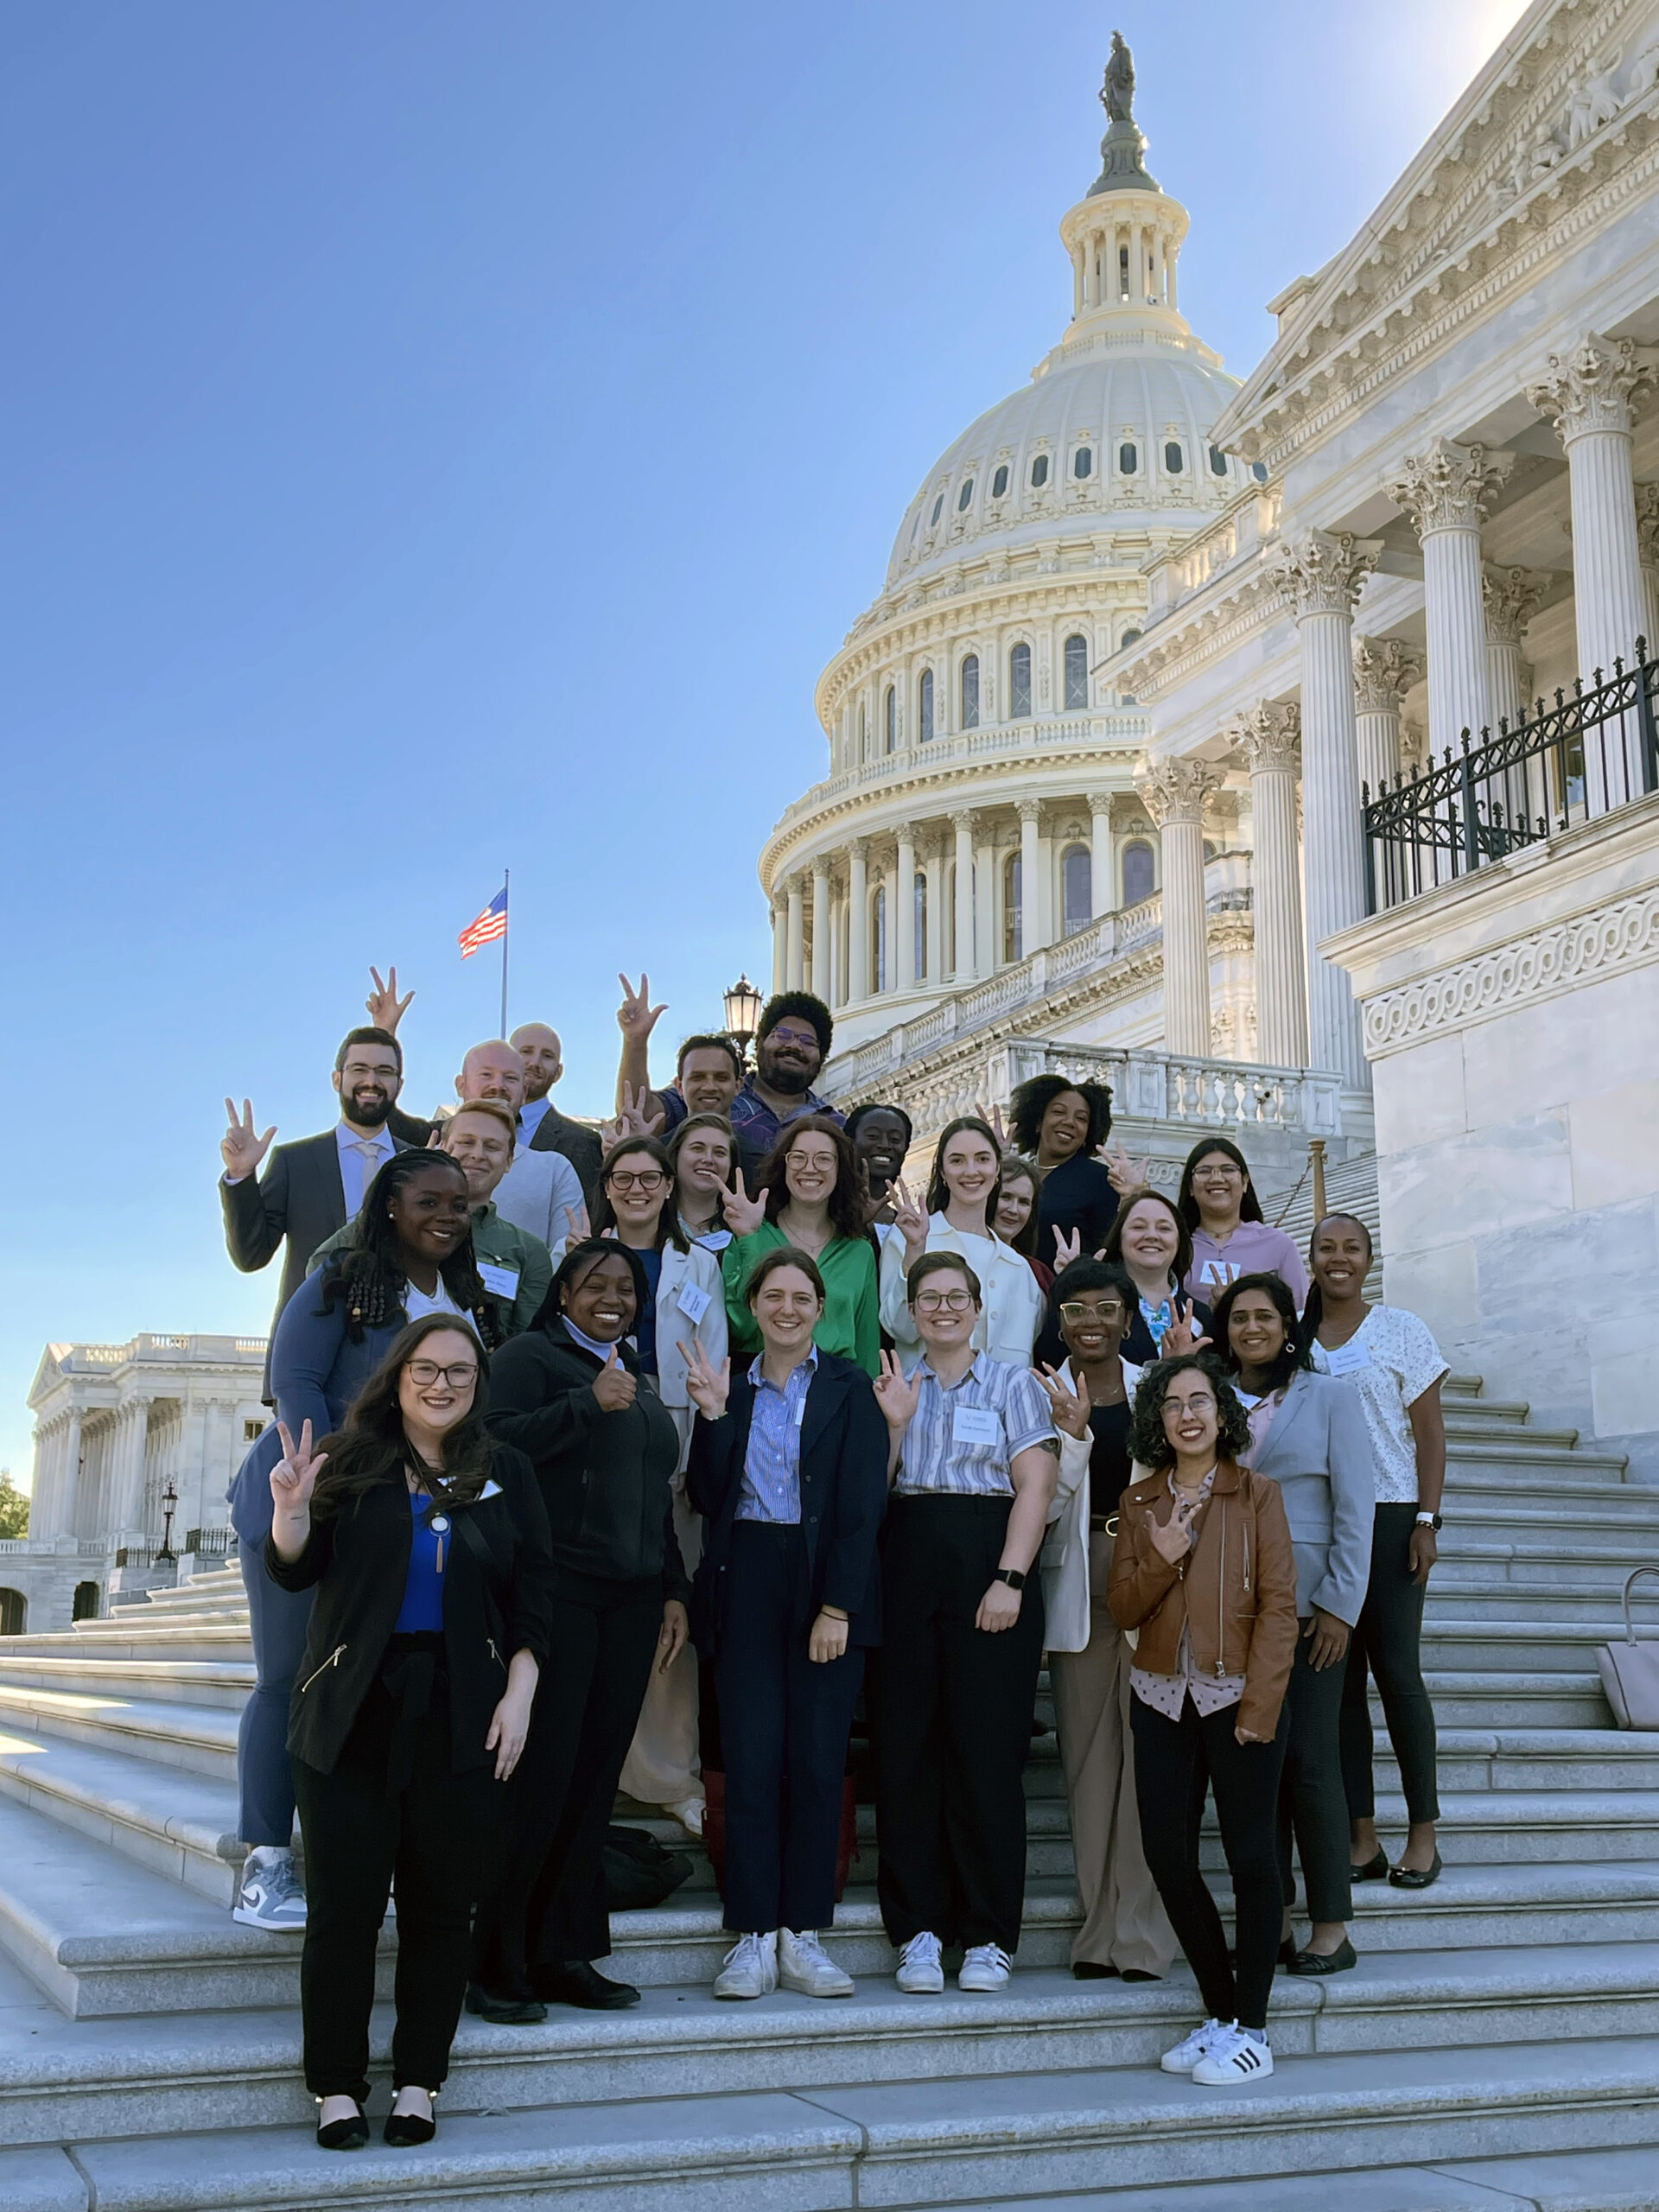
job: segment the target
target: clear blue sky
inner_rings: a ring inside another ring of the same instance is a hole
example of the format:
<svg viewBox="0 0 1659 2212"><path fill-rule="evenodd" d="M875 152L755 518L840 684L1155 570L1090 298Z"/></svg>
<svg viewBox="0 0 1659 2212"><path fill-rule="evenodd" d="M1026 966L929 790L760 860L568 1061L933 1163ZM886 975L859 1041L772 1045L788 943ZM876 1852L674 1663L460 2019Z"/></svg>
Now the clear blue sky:
<svg viewBox="0 0 1659 2212"><path fill-rule="evenodd" d="M11 1122L24 1147L4 1225L0 1461L28 1475L27 1388L46 1340L266 1326L275 1281L230 1268L213 1186L227 1090L291 1139L329 1125L331 1056L378 962L419 989L405 1028L412 1104L445 1096L464 1046L496 1027L496 964L458 960L454 935L513 871L515 1019L550 1018L566 1038L566 1109L602 1109L614 1073L616 969L648 966L671 1033L709 1022L737 969L768 979L768 936L753 860L778 811L823 771L813 679L880 581L897 518L934 457L1058 338L1071 301L1057 221L1093 179L1103 116L1095 99L1115 21L1133 42L1153 173L1191 209L1182 307L1240 374L1268 342L1265 300L1343 245L1519 10L1517 0L1402 0L1387 10L1306 0L1107 8L1075 0L728 0L595 11L528 0L52 2L9 9L0 27L0 145L7 298L0 689L6 727L4 1051Z"/></svg>

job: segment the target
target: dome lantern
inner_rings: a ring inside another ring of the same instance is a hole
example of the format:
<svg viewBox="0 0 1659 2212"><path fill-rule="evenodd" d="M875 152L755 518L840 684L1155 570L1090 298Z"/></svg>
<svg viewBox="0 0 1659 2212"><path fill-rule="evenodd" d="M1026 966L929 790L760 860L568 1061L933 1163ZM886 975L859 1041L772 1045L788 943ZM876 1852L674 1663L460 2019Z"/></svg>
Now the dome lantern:
<svg viewBox="0 0 1659 2212"><path fill-rule="evenodd" d="M1073 320L1066 339L1108 329L1116 335L1134 323L1185 333L1187 327L1178 313L1177 262L1190 223L1185 209L1160 188L1145 167L1146 139L1133 118L1135 75L1130 49L1116 30L1100 98L1108 117L1101 174L1086 195L1061 221L1061 237L1073 264Z"/></svg>

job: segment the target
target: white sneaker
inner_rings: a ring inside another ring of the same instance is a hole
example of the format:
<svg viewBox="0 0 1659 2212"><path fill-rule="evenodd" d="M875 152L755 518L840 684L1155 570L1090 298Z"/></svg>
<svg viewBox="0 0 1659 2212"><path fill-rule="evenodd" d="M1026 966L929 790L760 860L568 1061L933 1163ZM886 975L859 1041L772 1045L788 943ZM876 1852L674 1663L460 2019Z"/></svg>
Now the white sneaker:
<svg viewBox="0 0 1659 2212"><path fill-rule="evenodd" d="M232 1914L234 1922L270 1932L303 1932L307 1920L307 1898L294 1873L291 1853L276 1849L263 1849L249 1852Z"/></svg>
<svg viewBox="0 0 1659 2212"><path fill-rule="evenodd" d="M722 1969L712 1986L715 1999L755 1999L775 1990L778 1980L778 1938L776 1931L766 1934L745 1933L726 1955Z"/></svg>
<svg viewBox="0 0 1659 2212"><path fill-rule="evenodd" d="M1233 2034L1235 2024L1210 2018L1191 2032L1180 2044L1163 2054L1160 2063L1163 2071L1177 2075L1191 2075L1197 2065L1206 2057L1212 2048L1217 2048Z"/></svg>
<svg viewBox="0 0 1659 2212"><path fill-rule="evenodd" d="M988 1993L1001 1989L1009 1980L1012 1962L1009 1955L999 1946L993 1942L969 1947L966 1951L958 1975L958 1986L963 1992Z"/></svg>
<svg viewBox="0 0 1659 2212"><path fill-rule="evenodd" d="M941 1993L945 1986L939 1939L931 1932L924 1931L912 1937L902 1948L895 1978L898 1987L907 1993L927 1994Z"/></svg>
<svg viewBox="0 0 1659 2212"><path fill-rule="evenodd" d="M784 1988L812 1997L832 1998L850 1996L855 1992L853 1979L825 1954L816 1931L793 1931L780 1928L778 1936L778 1980Z"/></svg>
<svg viewBox="0 0 1659 2212"><path fill-rule="evenodd" d="M1224 2041L1214 2044L1193 2069L1191 2077L1195 2084L1207 2087L1232 2086L1268 2077L1274 2071L1273 2056L1267 2040L1235 2026Z"/></svg>

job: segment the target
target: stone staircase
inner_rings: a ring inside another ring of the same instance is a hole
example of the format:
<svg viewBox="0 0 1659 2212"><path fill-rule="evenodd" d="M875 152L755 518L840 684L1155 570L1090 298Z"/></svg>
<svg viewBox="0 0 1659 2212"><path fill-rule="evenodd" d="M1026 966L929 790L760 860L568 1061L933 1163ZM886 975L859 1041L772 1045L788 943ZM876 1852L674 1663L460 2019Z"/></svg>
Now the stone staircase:
<svg viewBox="0 0 1659 2212"><path fill-rule="evenodd" d="M423 2153L319 2154L298 2073L298 1942L235 1927L235 1731L252 1674L239 1580L226 1570L107 1619L0 1643L0 2197L6 2212L139 2212L139 2208L488 2205L517 2212L581 2194L586 2212L820 2212L820 2208L1050 2203L1218 2212L1244 2201L1278 2212L1418 2212L1659 2206L1659 1738L1616 1732L1595 1675L1594 1647L1618 1631L1618 1593L1630 1564L1659 1557L1659 1494L1625 1483L1623 1465L1459 1381L1448 1386L1448 1519L1430 1599L1426 1654L1441 1730L1443 1880L1421 1896L1367 1885L1355 1892L1358 1970L1329 1982L1275 1984L1273 2080L1236 2094L1205 2093L1155 2070L1156 2056L1195 2016L1184 1968L1165 1985L1075 1984L1065 1967L1076 1916L1064 1794L1052 1732L1032 1747L1027 1929L1012 1986L1001 1998L901 1999L874 1905L870 1819L831 1947L861 1980L855 1999L831 2006L781 1995L752 2006L715 2005L707 1991L725 1943L706 1860L664 1909L614 1918L615 1967L647 1992L637 2011L599 2018L558 2010L538 2029L462 2023L438 2142ZM1386 1835L1403 1829L1397 1776L1381 1741L1379 1818Z"/></svg>

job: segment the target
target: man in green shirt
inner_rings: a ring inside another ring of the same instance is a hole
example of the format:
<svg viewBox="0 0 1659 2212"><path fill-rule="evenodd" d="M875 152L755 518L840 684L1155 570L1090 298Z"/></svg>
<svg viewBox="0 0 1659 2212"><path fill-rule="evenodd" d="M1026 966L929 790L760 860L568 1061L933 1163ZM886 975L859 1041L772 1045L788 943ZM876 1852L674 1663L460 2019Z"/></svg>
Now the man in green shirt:
<svg viewBox="0 0 1659 2212"><path fill-rule="evenodd" d="M444 1125L441 1147L457 1160L466 1174L472 1211L474 1248L486 1288L496 1303L507 1333L515 1336L531 1326L550 1285L555 1266L548 1248L540 1239L499 1216L491 1196L513 1161L518 1133L511 1109L496 1100L476 1100L461 1104ZM351 1240L356 1224L351 1221L316 1249L308 1262L308 1274Z"/></svg>

